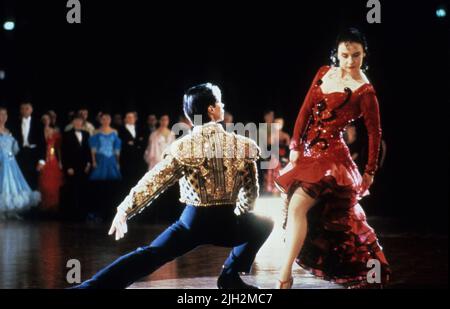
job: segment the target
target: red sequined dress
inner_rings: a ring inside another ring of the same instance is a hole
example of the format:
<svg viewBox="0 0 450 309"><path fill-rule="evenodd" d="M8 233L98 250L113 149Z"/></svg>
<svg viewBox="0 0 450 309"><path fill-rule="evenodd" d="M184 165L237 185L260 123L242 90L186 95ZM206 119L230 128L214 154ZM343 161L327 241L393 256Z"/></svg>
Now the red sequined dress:
<svg viewBox="0 0 450 309"><path fill-rule="evenodd" d="M352 158L343 138L343 131L345 126L362 116L368 132L369 144L369 154L368 163L365 168L366 173L372 174L376 172L381 133L378 103L373 85L366 83L353 91L346 87L343 92L323 93L321 88L322 78L329 70L330 66L324 66L319 69L307 94L296 121L293 137L290 148L300 152L299 158L295 165L289 164L280 172L280 176L275 181L278 188L287 195L286 206L295 190L300 186L311 196L318 199L318 203L308 212L308 232L303 247L296 260L299 265L309 270L315 275L335 282L352 285L358 285L367 283L368 263L371 258L379 261L382 282L386 283L390 273L389 266L373 229L368 225L365 214L358 201L362 196L368 195L368 191L360 192L362 178Z"/></svg>
<svg viewBox="0 0 450 309"><path fill-rule="evenodd" d="M57 210L60 198L60 189L63 183L63 174L59 163L58 154L61 144L61 133L56 132L46 139L46 162L39 176L39 187L42 197L41 206L43 210Z"/></svg>

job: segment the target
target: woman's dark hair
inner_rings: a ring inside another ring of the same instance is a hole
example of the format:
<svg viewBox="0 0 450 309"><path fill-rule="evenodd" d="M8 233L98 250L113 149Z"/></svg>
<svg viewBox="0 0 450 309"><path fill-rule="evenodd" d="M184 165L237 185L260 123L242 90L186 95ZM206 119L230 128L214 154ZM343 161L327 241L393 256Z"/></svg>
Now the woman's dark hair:
<svg viewBox="0 0 450 309"><path fill-rule="evenodd" d="M193 124L194 122L194 116L198 115L202 116L201 121L205 123L210 121L208 113L208 106L215 106L216 103L221 101L221 92L218 86L214 85L210 83L205 83L189 88L186 92L183 98L183 109L186 116ZM199 123L194 123L197 125Z"/></svg>
<svg viewBox="0 0 450 309"><path fill-rule="evenodd" d="M339 62L337 54L337 50L339 45L343 42L349 42L358 43L362 45L365 55L361 69L366 72L369 68L368 63L368 56L369 54L367 41L363 33L356 28L350 27L340 32L336 40L334 47L331 52L330 58L332 66L339 66Z"/></svg>
<svg viewBox="0 0 450 309"><path fill-rule="evenodd" d="M41 116L41 123L44 116L47 116L50 120L50 122L49 127L51 128L55 128L55 124L54 126L51 122L51 116L47 111L45 114L44 112Z"/></svg>

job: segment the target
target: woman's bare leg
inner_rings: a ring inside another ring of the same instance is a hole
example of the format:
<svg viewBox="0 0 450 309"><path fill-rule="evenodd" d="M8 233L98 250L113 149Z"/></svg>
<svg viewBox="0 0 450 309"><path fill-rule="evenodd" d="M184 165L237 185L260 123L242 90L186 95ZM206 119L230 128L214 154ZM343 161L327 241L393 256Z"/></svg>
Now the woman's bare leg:
<svg viewBox="0 0 450 309"><path fill-rule="evenodd" d="M302 247L307 233L307 214L309 210L315 203L315 199L309 196L300 186L294 193L289 203L288 214L288 219L286 229L286 235L285 248L282 259L282 266L280 272L279 280L283 282L287 281L291 278L292 272L292 266Z"/></svg>

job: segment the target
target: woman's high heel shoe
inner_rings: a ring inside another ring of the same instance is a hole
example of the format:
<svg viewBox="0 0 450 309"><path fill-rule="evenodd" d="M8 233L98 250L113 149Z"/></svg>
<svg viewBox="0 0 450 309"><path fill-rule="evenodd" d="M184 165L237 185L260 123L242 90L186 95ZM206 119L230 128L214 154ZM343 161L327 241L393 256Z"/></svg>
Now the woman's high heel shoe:
<svg viewBox="0 0 450 309"><path fill-rule="evenodd" d="M291 289L293 284L293 277L290 277L290 279L285 281L278 280L276 285L276 289Z"/></svg>

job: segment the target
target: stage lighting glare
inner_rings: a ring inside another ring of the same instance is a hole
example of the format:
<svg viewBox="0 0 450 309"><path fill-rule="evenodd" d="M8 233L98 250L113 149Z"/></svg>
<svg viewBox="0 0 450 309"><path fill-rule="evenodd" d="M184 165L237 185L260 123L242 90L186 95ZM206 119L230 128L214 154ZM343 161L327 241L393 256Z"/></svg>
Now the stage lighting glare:
<svg viewBox="0 0 450 309"><path fill-rule="evenodd" d="M436 11L436 15L438 18L442 18L446 17L446 10L443 8L438 8Z"/></svg>
<svg viewBox="0 0 450 309"><path fill-rule="evenodd" d="M12 21L7 21L5 22L4 22L3 26L4 30L8 31L12 31L15 27L15 23Z"/></svg>

